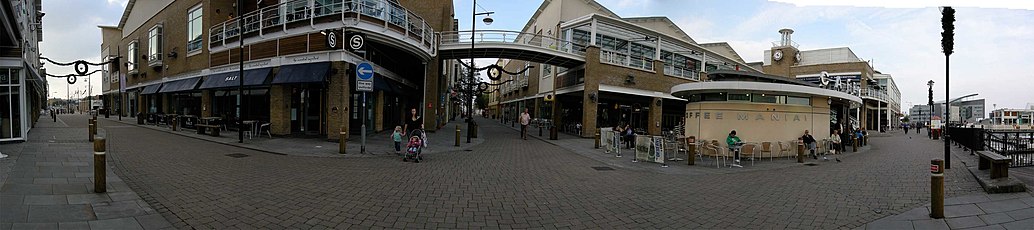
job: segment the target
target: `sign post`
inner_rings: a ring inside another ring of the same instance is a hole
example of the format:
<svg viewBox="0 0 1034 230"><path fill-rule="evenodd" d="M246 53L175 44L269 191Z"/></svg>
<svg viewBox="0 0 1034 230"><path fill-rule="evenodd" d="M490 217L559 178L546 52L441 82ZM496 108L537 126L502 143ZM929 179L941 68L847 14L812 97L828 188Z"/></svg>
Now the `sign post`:
<svg viewBox="0 0 1034 230"><path fill-rule="evenodd" d="M362 116L361 135L361 144L360 153L362 154L366 153L365 146L366 148L366 135L367 111L366 106L367 102L365 93L373 91L373 84L374 70L371 64L367 62L362 62L357 65L356 70L356 86L356 90L363 92L362 97ZM360 39L359 45L361 49L361 39ZM353 36L354 39L357 36Z"/></svg>

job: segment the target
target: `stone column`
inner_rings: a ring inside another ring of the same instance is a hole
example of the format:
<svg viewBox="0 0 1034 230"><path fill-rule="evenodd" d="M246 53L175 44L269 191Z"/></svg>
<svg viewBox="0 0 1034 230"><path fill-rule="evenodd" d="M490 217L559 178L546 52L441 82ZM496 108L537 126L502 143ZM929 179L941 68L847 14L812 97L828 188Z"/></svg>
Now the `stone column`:
<svg viewBox="0 0 1034 230"><path fill-rule="evenodd" d="M271 134L282 135L289 135L291 130L290 111L290 105L292 100L291 93L291 87L284 85L272 85L270 89L270 127L269 129ZM327 132L337 132L334 130L330 130Z"/></svg>
<svg viewBox="0 0 1034 230"><path fill-rule="evenodd" d="M582 137L593 137L597 124L597 114L598 106L589 95L595 95L596 100L599 100L599 91L600 77L604 76L600 67L602 67L599 62L600 48L593 45L586 48L585 58L586 62L585 66L584 85L584 90L582 93Z"/></svg>
<svg viewBox="0 0 1034 230"><path fill-rule="evenodd" d="M212 115L213 104L212 99L212 90L202 90L201 103L202 103L201 108L202 106L201 116L204 117L211 117Z"/></svg>
<svg viewBox="0 0 1034 230"><path fill-rule="evenodd" d="M374 130L379 131L384 130L384 114L385 96L383 90L375 92L376 99L376 103L374 106L374 114L373 118L374 122ZM430 125L430 123L427 124Z"/></svg>
<svg viewBox="0 0 1034 230"><path fill-rule="evenodd" d="M424 130L431 132L436 131L439 125L438 123L437 104L437 99L439 96L438 82L440 73L439 68L440 67L438 58L435 58L420 66L424 69L424 77L425 81L423 83L424 93L423 97L425 98L419 106L418 111L423 111ZM408 109L407 107L405 115L409 115ZM429 104L431 108L427 108Z"/></svg>
<svg viewBox="0 0 1034 230"><path fill-rule="evenodd" d="M171 101L172 97L168 94L163 93L161 94L160 95L161 101L161 105L159 105L159 107L158 111L162 113L170 114L171 113L175 113L175 111L172 111L170 99Z"/></svg>
<svg viewBox="0 0 1034 230"><path fill-rule="evenodd" d="M327 113L327 139L334 140L341 138L339 132L341 130L349 130L348 116L350 107L351 100L350 93L352 76L353 68L351 64L346 62L332 62L332 68L336 70L333 75L329 76L329 80L327 92L327 104L326 108L331 108ZM332 109L338 108L337 113Z"/></svg>
<svg viewBox="0 0 1034 230"><path fill-rule="evenodd" d="M649 108L650 108L647 119L647 130L648 134L653 135L662 135L660 124L662 117L662 98L656 97L651 99Z"/></svg>

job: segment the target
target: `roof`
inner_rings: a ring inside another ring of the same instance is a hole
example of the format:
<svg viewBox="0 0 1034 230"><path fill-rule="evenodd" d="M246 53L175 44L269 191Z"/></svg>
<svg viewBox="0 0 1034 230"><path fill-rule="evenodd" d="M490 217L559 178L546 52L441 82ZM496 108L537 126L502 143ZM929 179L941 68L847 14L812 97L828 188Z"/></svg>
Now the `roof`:
<svg viewBox="0 0 1034 230"><path fill-rule="evenodd" d="M544 0L536 10L535 12L529 19L520 31L528 31L528 30L546 8L550 4L555 1L561 4L563 0ZM603 12L611 16L615 17L619 17L617 14L595 1L593 0L582 0L587 4L594 7L599 11ZM582 2L581 0L576 2Z"/></svg>
<svg viewBox="0 0 1034 230"><path fill-rule="evenodd" d="M835 48L828 48L822 49L801 51L801 63L798 65L807 65L830 64L838 63L861 62L865 61L861 59L847 47L837 47Z"/></svg>
<svg viewBox="0 0 1034 230"><path fill-rule="evenodd" d="M629 17L621 18L627 21L646 27L655 29L659 32L665 33L672 37L680 38L690 43L698 43L687 34L679 27L667 17L661 16L651 16L649 17ZM661 30L664 26L673 31L668 32L668 31ZM661 28L657 28L659 25L651 25L648 23L660 23Z"/></svg>
<svg viewBox="0 0 1034 230"><path fill-rule="evenodd" d="M717 42L713 43L703 43L698 45L712 51L713 52L721 54L723 56L731 58L741 63L745 63L741 56L726 42Z"/></svg>
<svg viewBox="0 0 1034 230"><path fill-rule="evenodd" d="M121 17L119 23L117 27L119 29L123 28L130 14L131 10L135 4L136 0L129 0Z"/></svg>

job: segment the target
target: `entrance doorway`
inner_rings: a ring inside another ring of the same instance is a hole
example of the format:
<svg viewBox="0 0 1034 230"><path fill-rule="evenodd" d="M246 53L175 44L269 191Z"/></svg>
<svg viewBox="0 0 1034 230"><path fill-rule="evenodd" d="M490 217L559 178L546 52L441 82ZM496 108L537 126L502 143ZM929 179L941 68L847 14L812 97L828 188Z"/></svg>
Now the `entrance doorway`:
<svg viewBox="0 0 1034 230"><path fill-rule="evenodd" d="M320 135L324 133L322 128L325 100L325 94L323 89L312 87L297 87L292 90L292 98L290 111L291 127L292 133L306 135Z"/></svg>

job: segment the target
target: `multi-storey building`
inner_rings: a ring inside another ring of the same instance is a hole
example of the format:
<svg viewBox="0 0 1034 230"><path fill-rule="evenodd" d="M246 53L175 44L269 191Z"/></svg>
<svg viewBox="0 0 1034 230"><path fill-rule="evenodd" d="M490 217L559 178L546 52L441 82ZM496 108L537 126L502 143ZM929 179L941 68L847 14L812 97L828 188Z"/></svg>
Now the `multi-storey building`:
<svg viewBox="0 0 1034 230"><path fill-rule="evenodd" d="M671 88L676 85L707 80L700 72L719 70L745 71L756 73L760 71L746 65L727 43L702 44L697 42L666 17L621 17L595 1L546 1L542 3L519 33L514 33L506 42L536 45L561 52L550 59L537 60L533 57L515 58L503 57L496 63L510 73L501 73L502 79L494 82L502 85L490 95L493 115L507 122L513 122L524 108L528 108L534 118L552 121L561 131L592 138L597 127L611 127L621 124L628 124L638 132L659 135L663 130L672 129L684 123L687 99L671 96ZM569 62L557 61L557 59L574 60Z"/></svg>
<svg viewBox="0 0 1034 230"><path fill-rule="evenodd" d="M100 27L104 36L102 56L121 57L118 65L109 68L107 99L127 116L142 116L160 121L164 114L178 114L181 121L202 118L219 120L232 127L244 121L266 124L271 134L315 136L338 140L341 129L357 134L364 124L371 131L390 129L399 124L416 108L427 129L433 131L441 125L446 115L446 76L452 75L451 60L436 57L436 32L454 30L452 1L440 0L312 0L246 1L239 6L233 1L199 0L168 0L140 1L130 0L118 25ZM375 77L369 93L357 91L356 71L359 63L371 63ZM351 45L363 45L355 51Z"/></svg>
<svg viewBox="0 0 1034 230"><path fill-rule="evenodd" d="M1015 109L1005 108L992 110L990 114L991 121L993 125L1014 125L1022 127L1032 125L1032 118L1034 118L1034 108Z"/></svg>
<svg viewBox="0 0 1034 230"><path fill-rule="evenodd" d="M763 69L765 73L797 79L819 85L826 88L833 88L860 96L864 102L862 107L849 109L846 113L850 119L850 124L842 124L841 126L858 128L877 131L877 127L888 127L894 124L900 114L900 94L890 75L877 72L868 62L861 59L849 48L845 47L811 50L799 50L796 42L791 41L787 44L773 44L773 48L764 52ZM794 30L784 29L779 31L785 40L789 39Z"/></svg>
<svg viewBox="0 0 1034 230"><path fill-rule="evenodd" d="M43 13L41 0L7 0L0 2L0 142L11 141L23 141L27 139L27 133L35 124L41 112L46 106L48 91L45 73L40 62L39 43L43 41L42 22Z"/></svg>

